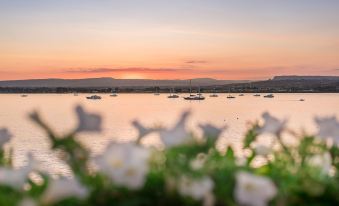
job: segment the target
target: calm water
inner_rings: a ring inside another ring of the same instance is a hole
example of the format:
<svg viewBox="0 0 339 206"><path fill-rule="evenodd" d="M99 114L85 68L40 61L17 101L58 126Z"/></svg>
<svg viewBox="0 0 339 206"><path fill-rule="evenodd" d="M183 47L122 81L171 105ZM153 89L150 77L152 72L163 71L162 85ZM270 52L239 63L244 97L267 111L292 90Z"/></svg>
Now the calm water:
<svg viewBox="0 0 339 206"><path fill-rule="evenodd" d="M215 98L210 98L206 95L207 99L203 101L186 101L181 98L175 99L168 99L166 93L156 97L152 94L121 94L117 97L111 97L107 94L102 95L103 99L95 101L86 99L84 93L77 96L70 94L32 94L24 99L17 94L0 94L0 126L9 128L14 137L9 145L14 148L14 165L21 166L25 161L25 154L30 150L42 162L43 166L52 172L57 173L67 174L69 170L58 159L55 153L48 152L49 144L43 132L27 118L27 113L37 109L53 128L61 134L76 126L76 119L73 109L76 104L82 104L87 110L102 114L104 121L104 132L99 135L82 135L79 139L95 154L99 153L110 140L127 141L135 138L136 132L129 122L137 118L146 125L161 124L165 126L172 126L183 109L191 109L193 113L189 120L188 128L193 129L198 136L201 132L194 126L199 122L210 122L220 126L224 124L229 125L229 129L223 133L223 138L220 144L222 148L227 144L238 144L247 127L245 123L259 119L262 112L268 111L279 118L289 118L289 127L298 131L304 129L310 132L314 132L316 128L313 121L314 116L323 116L334 115L339 118L339 94L277 94L273 100L261 97L255 97L247 93L244 97L238 96L234 99L226 99L226 94L222 94ZM158 140L156 136L152 135L145 140L145 144L156 144ZM301 102L297 100L303 98L307 101Z"/></svg>

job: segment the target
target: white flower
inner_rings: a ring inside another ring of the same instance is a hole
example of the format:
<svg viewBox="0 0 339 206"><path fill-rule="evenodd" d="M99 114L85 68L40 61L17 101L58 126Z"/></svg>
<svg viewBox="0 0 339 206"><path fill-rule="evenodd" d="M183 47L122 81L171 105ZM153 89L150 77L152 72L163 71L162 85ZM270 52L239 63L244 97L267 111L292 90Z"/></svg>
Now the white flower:
<svg viewBox="0 0 339 206"><path fill-rule="evenodd" d="M81 106L77 106L75 109L78 119L78 126L76 130L76 132L99 132L102 130L101 127L102 120L100 115L87 113L84 110Z"/></svg>
<svg viewBox="0 0 339 206"><path fill-rule="evenodd" d="M255 151L257 155L266 156L272 152L272 149L270 147L260 144L261 145L258 145L255 147Z"/></svg>
<svg viewBox="0 0 339 206"><path fill-rule="evenodd" d="M25 166L19 169L14 169L5 167L1 167L0 170L0 183L1 185L5 185L19 190L23 188L23 187L26 182L28 175L32 172L38 170L38 165L37 161L33 158L31 154L29 154L28 157L28 164Z"/></svg>
<svg viewBox="0 0 339 206"><path fill-rule="evenodd" d="M310 166L319 168L320 169L321 169L322 174L329 174L330 171L332 167L332 160L331 156L329 152L324 152L326 153L314 155L307 160L309 161L307 161Z"/></svg>
<svg viewBox="0 0 339 206"><path fill-rule="evenodd" d="M333 117L317 118L316 116L315 121L319 127L318 136L325 139L327 138L331 138L333 139L335 143L339 144L339 122L336 118L334 115Z"/></svg>
<svg viewBox="0 0 339 206"><path fill-rule="evenodd" d="M190 197L198 201L202 200L206 200L205 199L210 201L210 196L212 193L214 187L214 183L212 179L211 178L206 176L201 178L202 179L191 179L187 177L184 176L180 178L179 186L178 190L181 195Z"/></svg>
<svg viewBox="0 0 339 206"><path fill-rule="evenodd" d="M137 189L141 188L144 184L149 168L148 162L150 154L149 150L141 146L135 144L129 143L120 144L112 143L107 148L105 152L100 156L96 158L96 163L101 171L109 177L115 184L120 186L124 186L131 189Z"/></svg>
<svg viewBox="0 0 339 206"><path fill-rule="evenodd" d="M273 199L276 196L277 192L276 186L274 184L269 178L258 176L245 172L237 172L236 176L235 199L239 205L258 206L263 206L268 205L269 201Z"/></svg>
<svg viewBox="0 0 339 206"><path fill-rule="evenodd" d="M0 185L5 185L19 190L22 189L22 188L26 181L27 177L27 170L23 169L14 169L3 167L1 167L0 170Z"/></svg>
<svg viewBox="0 0 339 206"><path fill-rule="evenodd" d="M136 139L140 139L145 136L155 131L155 129L153 128L147 128L142 125L138 120L134 120L133 122L132 120L132 124L138 131L138 138Z"/></svg>
<svg viewBox="0 0 339 206"><path fill-rule="evenodd" d="M215 138L217 139L220 135L227 127L226 125L222 127L219 128L210 124L199 124L198 126L202 129L203 133L203 136L207 138L209 137L211 138Z"/></svg>
<svg viewBox="0 0 339 206"><path fill-rule="evenodd" d="M194 170L198 170L202 168L203 168L204 165L206 161L206 154L202 153L201 153L199 154L198 154L196 158L190 162L190 167Z"/></svg>
<svg viewBox="0 0 339 206"><path fill-rule="evenodd" d="M80 199L84 199L88 196L89 190L85 187L79 182L75 179L61 178L59 179L50 179L50 181L47 188L43 194L42 197L41 201L45 204L52 204L62 200L68 198L74 197Z"/></svg>
<svg viewBox="0 0 339 206"><path fill-rule="evenodd" d="M179 120L176 125L172 128L167 130L168 129L164 129L160 131L160 137L165 146L168 147L175 146L186 143L192 140L192 139L189 133L186 129L186 123L187 119L190 114L190 111L187 111L183 112Z"/></svg>
<svg viewBox="0 0 339 206"><path fill-rule="evenodd" d="M8 142L12 136L6 128L2 128L1 130L0 128L0 148L2 148L4 144Z"/></svg>
<svg viewBox="0 0 339 206"><path fill-rule="evenodd" d="M262 118L264 119L264 125L259 128L257 132L260 134L267 133L275 134L276 135L280 135L280 134L284 129L287 122L286 120L280 120L275 117L271 116L268 112L266 112L262 114Z"/></svg>

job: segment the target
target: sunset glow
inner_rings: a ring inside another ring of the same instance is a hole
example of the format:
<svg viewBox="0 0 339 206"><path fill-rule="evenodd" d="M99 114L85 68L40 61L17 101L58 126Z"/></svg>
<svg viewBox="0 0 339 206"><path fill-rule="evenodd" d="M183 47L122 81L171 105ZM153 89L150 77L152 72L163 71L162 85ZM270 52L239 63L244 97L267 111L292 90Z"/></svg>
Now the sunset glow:
<svg viewBox="0 0 339 206"><path fill-rule="evenodd" d="M131 1L115 0L92 1L88 0L56 1L30 0L22 1L0 1L0 80L15 79L111 77L116 78L185 79L203 77L221 79L266 79L276 75L339 75L339 1L329 0L320 1L316 0L283 1L249 0L245 1L231 0L227 1L215 0L176 0L170 1L148 0Z"/></svg>

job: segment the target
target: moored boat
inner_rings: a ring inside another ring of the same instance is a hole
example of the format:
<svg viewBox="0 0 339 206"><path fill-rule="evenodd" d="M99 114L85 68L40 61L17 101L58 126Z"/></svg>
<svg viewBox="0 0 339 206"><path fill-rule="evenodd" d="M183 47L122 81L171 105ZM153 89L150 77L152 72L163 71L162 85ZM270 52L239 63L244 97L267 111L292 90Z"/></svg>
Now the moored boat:
<svg viewBox="0 0 339 206"><path fill-rule="evenodd" d="M171 89L170 92L170 96L169 94L168 98L179 98L179 95L175 94L175 93L174 89Z"/></svg>
<svg viewBox="0 0 339 206"><path fill-rule="evenodd" d="M183 98L186 100L203 100L206 98L204 96L200 95L191 95Z"/></svg>
<svg viewBox="0 0 339 206"><path fill-rule="evenodd" d="M274 95L272 94L268 94L263 96L265 98L274 98Z"/></svg>
<svg viewBox="0 0 339 206"><path fill-rule="evenodd" d="M186 100L204 100L205 98L200 92L200 87L198 93L197 95L191 94L192 89L191 88L191 79L190 81L190 95L186 97L183 98Z"/></svg>
<svg viewBox="0 0 339 206"><path fill-rule="evenodd" d="M210 97L218 97L218 93L217 95L216 90L214 87L213 94L210 95Z"/></svg>
<svg viewBox="0 0 339 206"><path fill-rule="evenodd" d="M87 99L96 100L101 99L101 96L95 95L90 96L86 97Z"/></svg>
<svg viewBox="0 0 339 206"><path fill-rule="evenodd" d="M179 98L179 95L173 94L172 94L167 97L169 98Z"/></svg>

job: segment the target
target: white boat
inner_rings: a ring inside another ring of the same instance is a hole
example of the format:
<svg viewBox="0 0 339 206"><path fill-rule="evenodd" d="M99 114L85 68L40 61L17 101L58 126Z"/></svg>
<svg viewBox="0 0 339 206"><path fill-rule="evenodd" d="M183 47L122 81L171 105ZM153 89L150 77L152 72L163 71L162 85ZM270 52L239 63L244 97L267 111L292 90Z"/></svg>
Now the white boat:
<svg viewBox="0 0 339 206"><path fill-rule="evenodd" d="M265 97L263 98L274 98L274 95L272 94L268 94L263 96Z"/></svg>
<svg viewBox="0 0 339 206"><path fill-rule="evenodd" d="M93 96L86 97L87 99L96 100L101 99L101 96L95 95L91 95Z"/></svg>
<svg viewBox="0 0 339 206"><path fill-rule="evenodd" d="M191 95L183 98L186 100L203 100L206 98L200 94L198 95Z"/></svg>
<svg viewBox="0 0 339 206"><path fill-rule="evenodd" d="M204 100L205 98L200 92L200 87L198 93L197 95L191 94L192 89L191 88L191 79L190 81L190 95L186 97L183 98L186 100Z"/></svg>
<svg viewBox="0 0 339 206"><path fill-rule="evenodd" d="M174 89L171 89L171 92L169 96L167 97L170 98L179 98L179 95L178 95L174 93Z"/></svg>
<svg viewBox="0 0 339 206"><path fill-rule="evenodd" d="M227 99L232 99L237 98L235 96L231 95L230 91L231 93L231 89L230 87L229 92L227 96Z"/></svg>
<svg viewBox="0 0 339 206"><path fill-rule="evenodd" d="M172 94L167 97L169 98L179 98L179 95L173 94Z"/></svg>
<svg viewBox="0 0 339 206"><path fill-rule="evenodd" d="M214 89L213 92L214 90L213 94L210 95L210 97L218 97L218 95L216 93L215 87Z"/></svg>
<svg viewBox="0 0 339 206"><path fill-rule="evenodd" d="M156 96L160 95L160 94L157 87L156 86L154 95Z"/></svg>
<svg viewBox="0 0 339 206"><path fill-rule="evenodd" d="M114 89L111 90L112 94L111 92L110 97L117 97L118 96Z"/></svg>

